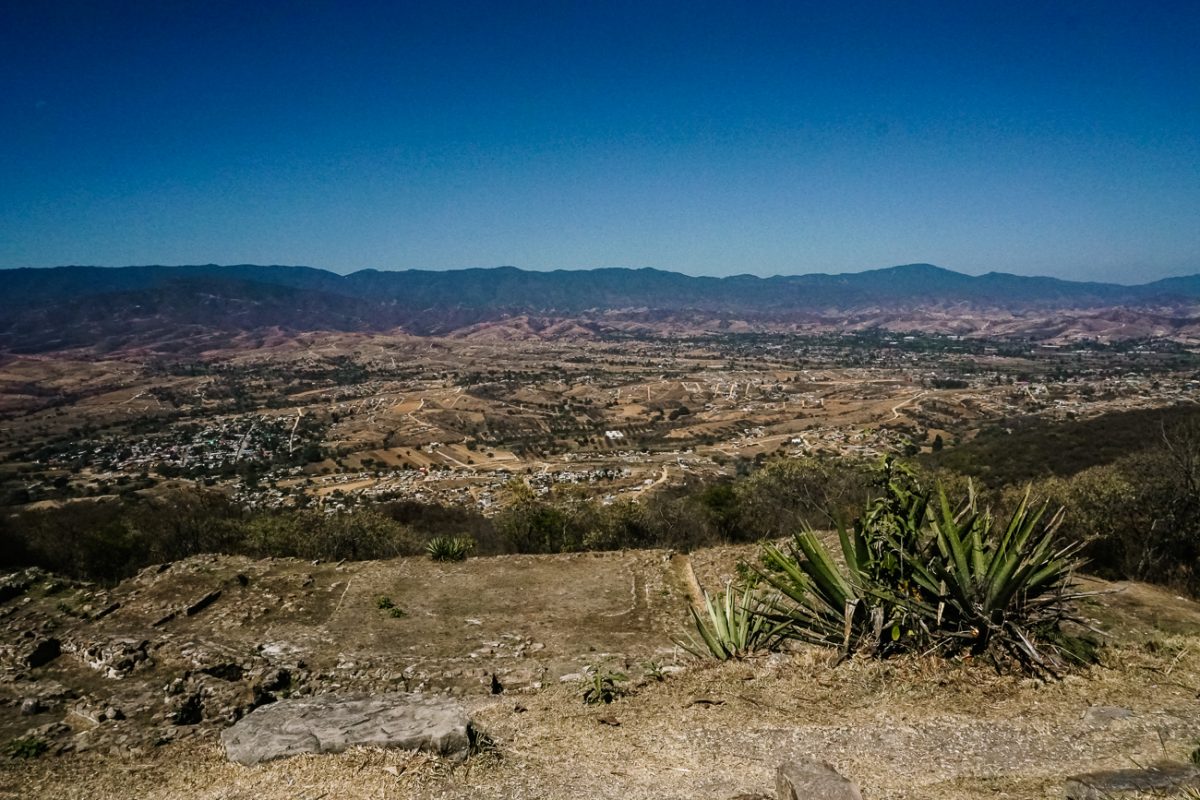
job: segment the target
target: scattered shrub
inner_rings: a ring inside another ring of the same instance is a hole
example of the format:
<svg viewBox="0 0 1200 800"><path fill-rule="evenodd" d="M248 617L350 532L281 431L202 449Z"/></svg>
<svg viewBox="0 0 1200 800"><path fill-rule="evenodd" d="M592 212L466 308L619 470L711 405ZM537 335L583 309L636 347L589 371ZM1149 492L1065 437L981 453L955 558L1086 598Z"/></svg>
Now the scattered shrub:
<svg viewBox="0 0 1200 800"><path fill-rule="evenodd" d="M468 537L452 537L438 536L430 540L426 545L425 549L430 558L436 561L451 562L464 561L474 548L474 541Z"/></svg>
<svg viewBox="0 0 1200 800"><path fill-rule="evenodd" d="M647 678L661 683L665 680L666 674L661 663L652 659L644 662L641 665Z"/></svg>
<svg viewBox="0 0 1200 800"><path fill-rule="evenodd" d="M1112 463L1083 470L1068 477L1042 481L1037 489L1043 498L1066 509L1062 533L1065 538L1080 545L1092 571L1106 578L1144 580L1165 584L1194 595L1200 593L1200 424L1186 424L1168 427L1164 424L1157 433L1157 442Z"/></svg>
<svg viewBox="0 0 1200 800"><path fill-rule="evenodd" d="M773 538L787 536L810 520L819 520L823 524L828 524L860 507L871 493L871 474L867 464L849 459L804 457L800 458L779 458L767 461L764 466L739 482L735 488L740 528L755 535L744 537L751 540L760 537Z"/></svg>
<svg viewBox="0 0 1200 800"><path fill-rule="evenodd" d="M292 557L330 561L384 559L418 554L421 548L419 539L411 530L374 509L362 508L344 513L328 514L312 511L258 515L247 526L247 536L243 547L253 555Z"/></svg>
<svg viewBox="0 0 1200 800"><path fill-rule="evenodd" d="M4 745L3 752L6 756L13 758L26 759L37 758L46 752L50 745L44 740L34 736L22 736L11 740Z"/></svg>

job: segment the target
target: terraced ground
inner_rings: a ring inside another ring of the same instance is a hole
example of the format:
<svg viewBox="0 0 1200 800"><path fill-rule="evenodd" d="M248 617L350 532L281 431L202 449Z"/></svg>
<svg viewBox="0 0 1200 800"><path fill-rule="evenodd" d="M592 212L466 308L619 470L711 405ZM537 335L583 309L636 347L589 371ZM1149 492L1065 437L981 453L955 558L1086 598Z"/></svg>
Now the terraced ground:
<svg viewBox="0 0 1200 800"><path fill-rule="evenodd" d="M770 789L775 765L797 753L827 759L862 786L868 798L1061 798L1065 777L1083 771L1188 758L1200 738L1200 607L1169 592L1137 584L1092 584L1101 593L1084 610L1110 636L1099 665L1050 683L998 673L986 665L919 659L836 663L831 653L811 648L726 665L687 661L670 643L682 631L689 599L688 562L663 551L485 558L447 566L422 559L336 564L202 557L145 573L109 591L62 585L39 576L23 594L0 604L4 640L0 737L11 738L30 726L64 726L48 738L64 753L0 766L0 797L7 798L379 798L729 798ZM448 691L459 696L495 746L463 765L444 764L420 754L365 749L249 767L227 764L214 735L241 708L265 699L260 695L388 690ZM587 665L626 672L628 695L609 706L584 706L579 673ZM705 587L718 586L749 549L725 548L691 554L690 564ZM50 636L61 641L63 653L37 669L20 665L33 641ZM104 656L119 642L144 642L145 656ZM29 696L44 696L44 711L21 717L17 703ZM200 718L179 722L192 696ZM651 659L671 668L660 676L643 664ZM125 719L105 719L108 706L120 708ZM278 686L280 669L290 672L288 688Z"/></svg>

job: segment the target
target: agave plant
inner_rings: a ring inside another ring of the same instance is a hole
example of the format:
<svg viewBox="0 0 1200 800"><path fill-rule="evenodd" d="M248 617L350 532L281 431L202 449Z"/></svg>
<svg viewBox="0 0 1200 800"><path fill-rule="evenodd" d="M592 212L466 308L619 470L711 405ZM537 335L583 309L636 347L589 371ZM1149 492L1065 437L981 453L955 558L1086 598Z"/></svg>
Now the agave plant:
<svg viewBox="0 0 1200 800"><path fill-rule="evenodd" d="M719 660L741 659L768 649L777 641L780 625L771 619L769 611L773 604L757 595L754 586L747 584L739 593L730 582L715 598L704 592L704 614L694 606L691 610L695 631L687 640L678 642L685 650L699 657L710 657Z"/></svg>
<svg viewBox="0 0 1200 800"><path fill-rule="evenodd" d="M806 530L795 536L788 551L770 544L765 547L762 555L764 579L778 590L779 596L765 612L782 637L837 647L845 654L863 651L882 655L897 647L902 631L913 635L913 627L906 623L912 611L908 602L885 588L896 585L884 579L887 574L904 572L904 561L896 559L896 552L878 547L879 542L866 535L862 524L858 522L852 530L839 525L838 534L844 558L844 568L840 567L814 531Z"/></svg>
<svg viewBox="0 0 1200 800"><path fill-rule="evenodd" d="M900 473L896 479L885 481L885 495L870 505L850 529L839 525L838 534L844 561L840 566L812 530L795 535L789 551L770 545L764 548L762 576L779 591L779 597L765 613L781 636L838 647L845 653L864 652L882 656L901 651L1007 655L1027 670L1055 672L1072 652L1059 626L1073 618L1071 608L1080 594L1074 590L1072 577L1079 563L1074 545L1058 545L1056 535L1062 512L1047 517L1047 508L1033 509L1025 498L1003 531L994 531L990 514L979 510L973 491L956 511L939 486L935 510L911 474Z"/></svg>
<svg viewBox="0 0 1200 800"><path fill-rule="evenodd" d="M465 560L474 547L474 541L469 537L453 537L440 536L430 539L426 546L426 552L434 561L460 561Z"/></svg>
<svg viewBox="0 0 1200 800"><path fill-rule="evenodd" d="M935 603L925 602L922 612L932 617L948 650L967 650L974 655L984 655L994 643L1028 669L1053 671L1061 666L1062 647L1041 647L1037 642L1054 639L1062 623L1073 619L1072 606L1081 595L1074 587L1073 574L1080 563L1077 544L1058 544L1057 532L1063 518L1061 510L1047 518L1048 506L1030 507L1028 492L999 536L991 535L991 514L979 511L973 492L959 510L953 510L943 490L939 486L937 507L930 524L938 557L913 560L912 577Z"/></svg>
<svg viewBox="0 0 1200 800"><path fill-rule="evenodd" d="M784 636L812 643L839 647L845 654L864 651L885 656L891 650L912 646L925 627L915 620L910 602L913 588L909 562L921 550L922 528L927 514L928 498L920 492L911 470L890 460L884 461L881 484L885 490L849 528L839 522L837 532L844 564L840 568L815 531L808 529L794 536L788 551L769 544L763 550L761 576L777 589L781 596L769 613Z"/></svg>

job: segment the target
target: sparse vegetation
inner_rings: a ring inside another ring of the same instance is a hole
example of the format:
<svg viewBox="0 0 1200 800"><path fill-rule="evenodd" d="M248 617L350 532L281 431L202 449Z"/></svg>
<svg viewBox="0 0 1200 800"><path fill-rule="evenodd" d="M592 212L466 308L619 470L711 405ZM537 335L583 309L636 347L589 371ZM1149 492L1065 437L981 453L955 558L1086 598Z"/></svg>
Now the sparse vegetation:
<svg viewBox="0 0 1200 800"><path fill-rule="evenodd" d="M661 663L656 660L651 659L644 662L641 665L647 678L659 682L665 681L666 673Z"/></svg>
<svg viewBox="0 0 1200 800"><path fill-rule="evenodd" d="M35 736L23 736L12 739L4 745L3 754L11 758L22 759L29 759L36 758L44 754L49 748L48 742Z"/></svg>
<svg viewBox="0 0 1200 800"><path fill-rule="evenodd" d="M1119 411L1081 420L1050 420L1040 417L1004 419L986 427L972 441L953 447L947 447L926 457L927 462L973 477L996 489L1054 476L1068 477L1090 468L1111 464L1147 449L1156 449L1161 445L1163 430L1179 429L1200 420L1200 408L1190 403L1168 408Z"/></svg>
<svg viewBox="0 0 1200 800"><path fill-rule="evenodd" d="M1109 578L1125 578L1163 583L1194 595L1200 594L1200 425L1193 422L1173 425L1161 423L1153 439L1138 451L1109 464L1093 467L1072 475L1043 481L1037 486L1038 495L1066 509L1062 529L1064 538L1079 543L1092 571Z"/></svg>

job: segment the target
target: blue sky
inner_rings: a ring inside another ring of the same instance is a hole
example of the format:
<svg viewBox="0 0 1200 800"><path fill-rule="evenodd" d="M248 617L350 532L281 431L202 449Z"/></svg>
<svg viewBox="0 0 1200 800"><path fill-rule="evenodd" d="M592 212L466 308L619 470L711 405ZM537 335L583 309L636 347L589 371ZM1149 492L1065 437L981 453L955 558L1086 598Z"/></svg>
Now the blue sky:
<svg viewBox="0 0 1200 800"><path fill-rule="evenodd" d="M534 269L647 265L695 274L842 272L923 260L973 274L991 270L1129 282L1200 271L1200 9L1196 2L565 3L143 2L37 2L0 4L0 267L70 264L287 263L331 268L444 268L508 264Z"/></svg>

